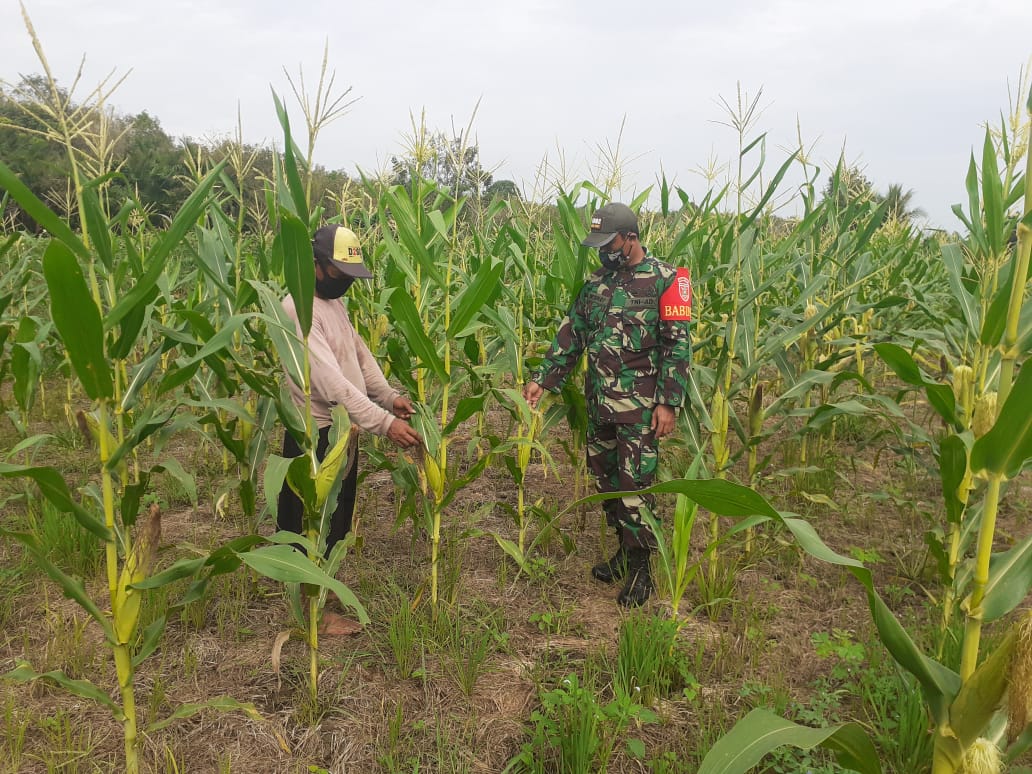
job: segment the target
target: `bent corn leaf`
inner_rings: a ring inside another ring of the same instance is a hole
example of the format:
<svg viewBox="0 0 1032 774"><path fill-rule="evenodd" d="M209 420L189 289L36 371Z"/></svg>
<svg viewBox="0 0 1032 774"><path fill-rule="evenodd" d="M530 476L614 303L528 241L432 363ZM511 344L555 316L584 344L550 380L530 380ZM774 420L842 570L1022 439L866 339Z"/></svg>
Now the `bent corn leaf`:
<svg viewBox="0 0 1032 774"><path fill-rule="evenodd" d="M821 728L809 728L784 719L765 709L754 709L717 742L703 760L698 774L746 774L768 754L783 746L790 746L805 750L820 746L832 751L840 765L863 774L881 774L881 768L876 749L859 724L851 723Z"/></svg>
<svg viewBox="0 0 1032 774"><path fill-rule="evenodd" d="M368 614L350 589L342 583L328 575L306 557L288 545L274 545L253 550L237 555L245 564L266 577L286 583L306 583L328 589L333 592L344 606L354 610L361 623L365 624L369 622Z"/></svg>
<svg viewBox="0 0 1032 774"><path fill-rule="evenodd" d="M62 672L56 670L44 673L39 673L32 669L31 665L25 661L19 661L17 668L4 675L7 679L25 683L42 679L55 683L74 695L97 702L110 710L117 721L123 722L125 718L123 711L108 695L97 686L88 680L70 678Z"/></svg>

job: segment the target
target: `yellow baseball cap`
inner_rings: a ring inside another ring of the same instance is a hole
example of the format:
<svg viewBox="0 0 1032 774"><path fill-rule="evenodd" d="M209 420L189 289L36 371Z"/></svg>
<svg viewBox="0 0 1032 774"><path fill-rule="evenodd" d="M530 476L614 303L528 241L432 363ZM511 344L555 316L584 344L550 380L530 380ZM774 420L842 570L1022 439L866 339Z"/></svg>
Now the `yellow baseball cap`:
<svg viewBox="0 0 1032 774"><path fill-rule="evenodd" d="M362 250L357 235L350 229L334 224L321 227L316 231L312 241L314 254L317 259L325 263L331 263L344 274L356 278L372 278L372 274L364 264Z"/></svg>

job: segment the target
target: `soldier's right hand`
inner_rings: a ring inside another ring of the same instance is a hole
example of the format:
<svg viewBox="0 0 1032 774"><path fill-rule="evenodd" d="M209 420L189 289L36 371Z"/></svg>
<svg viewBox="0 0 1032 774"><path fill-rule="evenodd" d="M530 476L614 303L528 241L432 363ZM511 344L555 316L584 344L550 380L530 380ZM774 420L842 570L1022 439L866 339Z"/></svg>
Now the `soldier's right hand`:
<svg viewBox="0 0 1032 774"><path fill-rule="evenodd" d="M532 408L536 407L538 402L544 391L541 385L534 381L526 382L522 393L524 398Z"/></svg>
<svg viewBox="0 0 1032 774"><path fill-rule="evenodd" d="M411 448L422 444L422 438L416 430L404 420L395 417L388 430L387 437L393 442L403 448Z"/></svg>

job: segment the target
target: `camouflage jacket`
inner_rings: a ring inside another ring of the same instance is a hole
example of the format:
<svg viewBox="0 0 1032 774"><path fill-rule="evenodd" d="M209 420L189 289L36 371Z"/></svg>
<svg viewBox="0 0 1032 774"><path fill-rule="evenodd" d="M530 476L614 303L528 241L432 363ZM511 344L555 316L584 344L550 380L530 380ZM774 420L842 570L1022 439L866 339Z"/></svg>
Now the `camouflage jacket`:
<svg viewBox="0 0 1032 774"><path fill-rule="evenodd" d="M646 253L644 260L633 268L613 271L601 267L587 279L559 328L550 348L533 379L547 390L558 391L585 351L587 355L586 393L589 415L601 420L620 424L646 422L655 403L678 407L685 403L691 356L690 331L690 285L686 269L678 269Z"/></svg>

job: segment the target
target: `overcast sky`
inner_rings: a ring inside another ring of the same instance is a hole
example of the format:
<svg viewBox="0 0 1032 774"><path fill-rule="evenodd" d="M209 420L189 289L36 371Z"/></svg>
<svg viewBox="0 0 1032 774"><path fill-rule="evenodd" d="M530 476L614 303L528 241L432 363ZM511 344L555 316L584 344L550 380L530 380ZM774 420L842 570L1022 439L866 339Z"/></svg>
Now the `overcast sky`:
<svg viewBox="0 0 1032 774"><path fill-rule="evenodd" d="M70 85L82 56L86 56L85 83L94 84L113 69L130 76L111 99L121 113L150 112L171 135L210 139L235 132L239 110L246 142L282 142L269 87L290 97L284 69L315 84L326 40L339 89L350 86L357 101L347 115L324 131L315 159L328 168L378 170L400 152L422 112L430 129L465 128L471 121L483 164L530 193L543 163L567 180L598 179L602 157L619 147L625 178L617 197L627 200L655 182L660 172L697 198L707 188L699 168L732 163L738 142L721 100L735 105L739 87L764 109L749 139L767 131L768 177L797 145L797 120L812 161L823 168L821 186L842 151L882 192L893 182L913 189L932 226L960 229L949 205L965 200L964 179L971 150L981 147L986 120L998 122L1032 53L1032 3L1027 0L730 0L700 3L693 0L592 0L523 0L517 3L453 0L283 3L266 0L120 0L25 0L54 74L63 85ZM0 79L41 71L15 0L0 0ZM295 127L303 120L296 104L288 102Z"/></svg>

